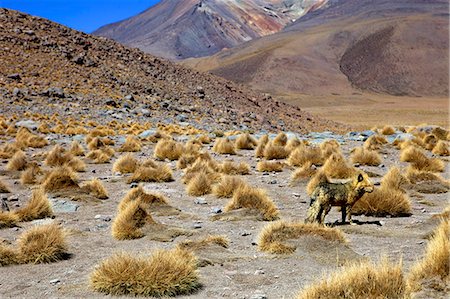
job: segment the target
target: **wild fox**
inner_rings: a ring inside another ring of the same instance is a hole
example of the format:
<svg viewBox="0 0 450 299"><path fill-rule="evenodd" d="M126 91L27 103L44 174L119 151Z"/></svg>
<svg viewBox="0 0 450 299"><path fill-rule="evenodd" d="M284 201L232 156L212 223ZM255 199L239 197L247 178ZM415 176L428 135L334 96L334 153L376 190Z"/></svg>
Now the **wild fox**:
<svg viewBox="0 0 450 299"><path fill-rule="evenodd" d="M340 206L342 213L342 223L345 223L346 215L350 223L352 223L351 214L351 210L353 206L366 192L369 193L373 192L374 187L367 175L363 171L358 171L350 181L343 183L330 183L325 175L315 188L311 195L310 205L305 222L313 222L324 223L325 217L331 209L332 206Z"/></svg>

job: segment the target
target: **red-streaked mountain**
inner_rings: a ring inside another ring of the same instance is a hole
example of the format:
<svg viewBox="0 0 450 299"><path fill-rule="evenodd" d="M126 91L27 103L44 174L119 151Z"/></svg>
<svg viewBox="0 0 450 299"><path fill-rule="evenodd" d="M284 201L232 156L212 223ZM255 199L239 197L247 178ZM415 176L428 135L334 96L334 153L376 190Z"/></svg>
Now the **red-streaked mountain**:
<svg viewBox="0 0 450 299"><path fill-rule="evenodd" d="M191 57L199 57L211 55L225 48L230 48L252 39L278 32L308 12L314 11L322 6L328 0L189 0L162 0L161 2L138 15L122 21L104 26L95 31L95 35L104 36L155 55L171 59L183 59Z"/></svg>
<svg viewBox="0 0 450 299"><path fill-rule="evenodd" d="M332 0L319 10L309 13L279 33L250 42L207 58L188 62L201 70L208 71L234 81L247 84L256 89L281 95L298 94L327 95L335 94L350 95L356 90L395 95L426 96L448 96L449 28L448 0Z"/></svg>

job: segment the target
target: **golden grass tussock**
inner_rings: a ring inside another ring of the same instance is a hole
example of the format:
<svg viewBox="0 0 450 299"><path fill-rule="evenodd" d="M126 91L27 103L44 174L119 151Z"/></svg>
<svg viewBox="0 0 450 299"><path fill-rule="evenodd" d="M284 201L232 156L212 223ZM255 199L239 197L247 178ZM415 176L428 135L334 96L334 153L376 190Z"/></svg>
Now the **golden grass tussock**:
<svg viewBox="0 0 450 299"><path fill-rule="evenodd" d="M96 164L102 164L109 163L110 159L114 156L114 149L107 147L103 147L103 148L96 150L90 151L86 156L87 158L92 160Z"/></svg>
<svg viewBox="0 0 450 299"><path fill-rule="evenodd" d="M80 159L76 157L72 157L68 162L64 164L72 169L77 172L85 172L86 170L86 164Z"/></svg>
<svg viewBox="0 0 450 299"><path fill-rule="evenodd" d="M283 132L281 132L274 138L273 143L273 145L278 146L286 146L288 139L287 135Z"/></svg>
<svg viewBox="0 0 450 299"><path fill-rule="evenodd" d="M386 125L381 129L381 134L386 135L391 135L395 134L395 130L392 126Z"/></svg>
<svg viewBox="0 0 450 299"><path fill-rule="evenodd" d="M400 161L405 162L412 162L417 161L424 158L425 155L422 149L412 145L405 147L401 150L400 159Z"/></svg>
<svg viewBox="0 0 450 299"><path fill-rule="evenodd" d="M72 155L77 156L84 156L85 154L85 152L83 148L79 142L75 140L72 143L70 148L69 151Z"/></svg>
<svg viewBox="0 0 450 299"><path fill-rule="evenodd" d="M403 190L403 187L408 184L409 184L409 181L407 177L403 175L399 168L394 166L390 168L386 175L382 177L381 183L382 187L388 189Z"/></svg>
<svg viewBox="0 0 450 299"><path fill-rule="evenodd" d="M364 148L368 150L379 150L383 145L388 143L388 142L384 136L378 135L372 135L364 142L363 147Z"/></svg>
<svg viewBox="0 0 450 299"><path fill-rule="evenodd" d="M141 151L142 144L141 143L139 139L134 136L130 135L128 135L125 141L118 150L118 152L137 152Z"/></svg>
<svg viewBox="0 0 450 299"><path fill-rule="evenodd" d="M6 166L6 169L9 171L20 171L25 170L28 164L27 159L27 158L24 152L18 150L8 162Z"/></svg>
<svg viewBox="0 0 450 299"><path fill-rule="evenodd" d="M21 184L25 185L29 185L36 184L38 181L38 176L44 173L42 172L41 168L34 162L29 164L27 168L22 172L20 178Z"/></svg>
<svg viewBox="0 0 450 299"><path fill-rule="evenodd" d="M259 235L258 248L262 251L277 254L288 254L293 253L296 249L296 247L285 243L287 240L298 239L299 237L307 235L320 237L326 240L335 241L345 243L346 241L345 237L342 231L336 228L332 228L315 223L290 223L283 221L275 221L277 222L270 223L264 227Z"/></svg>
<svg viewBox="0 0 450 299"><path fill-rule="evenodd" d="M218 165L212 160L205 160L198 158L195 163L185 169L184 174L182 178L182 182L187 185L191 179L199 172L202 172L208 174L212 181L213 182L215 182L220 179L220 174L216 172L220 171L219 170L219 165Z"/></svg>
<svg viewBox="0 0 450 299"><path fill-rule="evenodd" d="M169 165L165 164L162 164L155 167L151 167L141 166L137 168L128 181L129 183L138 182L169 182L173 181L173 174L171 169Z"/></svg>
<svg viewBox="0 0 450 299"><path fill-rule="evenodd" d="M12 212L18 216L19 221L32 221L32 220L45 218L53 216L53 212L51 204L45 192L42 188L40 188L33 191L31 198L26 204L26 205Z"/></svg>
<svg viewBox="0 0 450 299"><path fill-rule="evenodd" d="M69 153L68 153L59 145L55 145L48 153L45 160L45 164L48 166L61 166L69 162L74 157Z"/></svg>
<svg viewBox="0 0 450 299"><path fill-rule="evenodd" d="M186 191L189 195L194 196L201 196L212 193L212 186L211 188L212 183L210 178L208 174L204 172L198 172L189 182L186 187Z"/></svg>
<svg viewBox="0 0 450 299"><path fill-rule="evenodd" d="M436 145L438 141L438 140L435 135L431 134L427 134L423 139L424 145L425 143L424 148L431 151Z"/></svg>
<svg viewBox="0 0 450 299"><path fill-rule="evenodd" d="M408 276L408 283L412 291L418 291L422 288L421 283L425 280L436 279L441 281L443 285L448 285L450 282L450 238L449 240L450 232L450 223L449 218L441 221L440 225L437 228L428 243L424 257L413 266ZM430 285L437 285L434 283Z"/></svg>
<svg viewBox="0 0 450 299"><path fill-rule="evenodd" d="M372 166L377 166L381 164L381 157L376 151L367 149L362 147L358 147L353 150L353 151L351 155L351 162L355 164L365 165Z"/></svg>
<svg viewBox="0 0 450 299"><path fill-rule="evenodd" d="M130 190L121 201L118 206L118 210L119 212L124 210L127 205L131 202L138 200L139 200L143 203L151 206L152 205L168 205L168 201L163 195L154 193L146 193L142 185L139 185L139 186Z"/></svg>
<svg viewBox="0 0 450 299"><path fill-rule="evenodd" d="M434 148L433 147L432 153L439 156L450 156L450 150L447 142L442 140L439 140Z"/></svg>
<svg viewBox="0 0 450 299"><path fill-rule="evenodd" d="M420 182L427 181L437 181L442 183L448 185L450 184L449 182L439 175L428 171L424 171L418 170L410 166L406 169L406 177L412 184L416 184Z"/></svg>
<svg viewBox="0 0 450 299"><path fill-rule="evenodd" d="M259 138L255 152L255 157L258 158L263 158L264 156L264 150L266 146L269 141L269 138L267 134L265 134Z"/></svg>
<svg viewBox="0 0 450 299"><path fill-rule="evenodd" d="M139 162L131 153L127 153L127 154L121 156L114 162L113 166L113 170L114 172L118 172L122 174L135 172L136 170L139 166Z"/></svg>
<svg viewBox="0 0 450 299"><path fill-rule="evenodd" d="M195 241L189 240L188 240L181 242L177 244L177 248L194 251L203 248L213 245L217 245L224 248L228 248L229 244L229 240L226 236L218 235L211 235Z"/></svg>
<svg viewBox="0 0 450 299"><path fill-rule="evenodd" d="M309 162L298 168L292 173L291 178L291 184L292 184L299 181L313 177L316 173L317 172L317 168L310 162Z"/></svg>
<svg viewBox="0 0 450 299"><path fill-rule="evenodd" d="M296 148L304 144L302 141L301 141L296 137L292 139L289 139L285 147L288 152L290 153Z"/></svg>
<svg viewBox="0 0 450 299"><path fill-rule="evenodd" d="M34 227L26 231L19 237L17 242L18 246L18 250L17 252L20 263L31 263L35 264L44 263L51 263L66 259L68 256L68 246L66 240L66 234L62 228L55 224L50 224L48 225L43 225Z"/></svg>
<svg viewBox="0 0 450 299"><path fill-rule="evenodd" d="M236 143L235 144L237 149L241 149L250 150L254 149L257 144L257 141L248 133L244 133L246 134L242 134L236 139Z"/></svg>
<svg viewBox="0 0 450 299"><path fill-rule="evenodd" d="M412 162L411 161L411 166L417 170L433 172L443 172L445 168L445 164L441 159L437 158L430 158L426 157L423 153L423 155L418 157L418 159Z"/></svg>
<svg viewBox="0 0 450 299"><path fill-rule="evenodd" d="M77 177L74 171L70 168L66 166L56 168L45 175L42 185L45 191L48 192L58 191L66 189L78 188Z"/></svg>
<svg viewBox="0 0 450 299"><path fill-rule="evenodd" d="M108 194L104 186L100 180L96 178L82 185L81 188L82 190L99 199L108 199Z"/></svg>
<svg viewBox="0 0 450 299"><path fill-rule="evenodd" d="M355 169L347 163L345 159L342 155L337 153L333 153L325 162L322 169L329 178L342 179L348 178L353 176L355 172Z"/></svg>
<svg viewBox="0 0 450 299"><path fill-rule="evenodd" d="M236 153L236 148L234 142L228 138L217 138L212 149L213 151L219 154L224 154L235 155Z"/></svg>
<svg viewBox="0 0 450 299"><path fill-rule="evenodd" d="M316 171L316 172L311 178L308 182L306 189L308 195L311 196L318 184L321 182L328 180L328 178L323 169L320 169Z"/></svg>
<svg viewBox="0 0 450 299"><path fill-rule="evenodd" d="M279 212L273 201L269 198L264 190L246 185L242 185L235 191L231 200L225 207L224 210L226 212L237 209L244 208L252 210L256 210L260 212L262 220L269 221L275 220L279 218Z"/></svg>
<svg viewBox="0 0 450 299"><path fill-rule="evenodd" d="M0 193L9 193L11 192L9 187L0 179Z"/></svg>
<svg viewBox="0 0 450 299"><path fill-rule="evenodd" d="M359 215L363 214L369 216L383 217L389 215L395 217L410 216L412 211L411 202L408 196L400 190L382 186L379 188L375 188L372 193L367 193L352 207L352 214Z"/></svg>
<svg viewBox="0 0 450 299"><path fill-rule="evenodd" d="M264 149L263 156L263 157L268 160L273 160L286 159L289 155L289 153L284 146L278 145L276 145L272 142L268 142Z"/></svg>
<svg viewBox="0 0 450 299"><path fill-rule="evenodd" d="M259 172L282 172L285 165L285 163L276 161L260 161L257 163L256 170Z"/></svg>
<svg viewBox="0 0 450 299"><path fill-rule="evenodd" d="M322 150L318 147L308 147L305 145L301 145L303 146L298 147L293 151L290 154L287 161L288 161L289 165L297 167L303 166L309 162L315 165L322 165L323 163Z"/></svg>
<svg viewBox="0 0 450 299"><path fill-rule="evenodd" d="M20 220L18 215L12 211L6 211L4 212L0 211L0 228L4 228L15 227L16 225Z"/></svg>
<svg viewBox="0 0 450 299"><path fill-rule="evenodd" d="M167 159L171 161L177 160L182 156L184 148L183 145L173 140L165 139L161 139L156 145L155 149L154 150L154 157L158 159L163 160Z"/></svg>
<svg viewBox="0 0 450 299"><path fill-rule="evenodd" d="M16 143L7 143L9 144L5 144L0 150L0 158L3 159L10 159L16 152L20 150L20 149Z"/></svg>
<svg viewBox="0 0 450 299"><path fill-rule="evenodd" d="M197 271L197 258L189 251L179 248L168 250L159 250L155 251L148 257L139 257L126 253L117 253L102 262L90 275L90 285L95 291L116 296L124 295L154 297L171 297L179 295L187 295L196 291L201 288Z"/></svg>
<svg viewBox="0 0 450 299"><path fill-rule="evenodd" d="M223 161L219 166L219 172L224 174L231 175L246 175L250 174L250 166L246 163L245 162L235 163L231 161Z"/></svg>
<svg viewBox="0 0 450 299"><path fill-rule="evenodd" d="M93 151L101 148L105 146L105 144L102 139L102 138L97 137L93 137L90 135L89 134L86 138L86 143L89 150Z"/></svg>
<svg viewBox="0 0 450 299"><path fill-rule="evenodd" d="M151 215L147 213L146 209L146 205L139 199L132 201L125 205L125 208L118 213L112 224L112 235L115 239L120 240L128 240L142 238L145 234L140 230L145 224L150 223L155 223Z"/></svg>
<svg viewBox="0 0 450 299"><path fill-rule="evenodd" d="M340 154L341 152L339 143L334 139L330 139L325 141L320 144L321 156L324 158L322 159L326 159L329 157L333 154Z"/></svg>
<svg viewBox="0 0 450 299"><path fill-rule="evenodd" d="M240 187L246 184L246 182L238 177L224 175L221 179L219 183L214 185L212 188L212 192L216 197L221 198L231 198L236 190Z"/></svg>
<svg viewBox="0 0 450 299"><path fill-rule="evenodd" d="M321 298L325 299L344 298L408 298L407 285L403 275L401 262L397 264L390 263L387 259L383 259L382 261L376 264L369 261L365 261L345 266L339 270L331 274L328 278L324 277L313 284L307 287L298 294L297 299L306 299Z"/></svg>
<svg viewBox="0 0 450 299"><path fill-rule="evenodd" d="M15 249L11 246L0 241L0 267L17 264L19 263L17 253Z"/></svg>
<svg viewBox="0 0 450 299"><path fill-rule="evenodd" d="M183 153L181 157L178 159L177 164L177 169L184 169L191 165L196 161L199 156L199 154L189 154Z"/></svg>

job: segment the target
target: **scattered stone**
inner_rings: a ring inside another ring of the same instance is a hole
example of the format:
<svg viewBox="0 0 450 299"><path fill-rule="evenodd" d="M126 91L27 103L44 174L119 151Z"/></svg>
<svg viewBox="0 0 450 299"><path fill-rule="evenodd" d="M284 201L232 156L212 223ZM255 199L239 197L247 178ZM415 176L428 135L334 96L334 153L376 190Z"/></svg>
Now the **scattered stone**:
<svg viewBox="0 0 450 299"><path fill-rule="evenodd" d="M54 219L50 218L46 218L44 219L40 219L31 221L31 224L34 225L47 225L52 224L56 221Z"/></svg>
<svg viewBox="0 0 450 299"><path fill-rule="evenodd" d="M244 232L240 235L242 236L246 237L244 236L249 236L252 234L249 232Z"/></svg>
<svg viewBox="0 0 450 299"><path fill-rule="evenodd" d="M98 220L101 220L107 222L111 221L111 216L103 215L96 215L94 218Z"/></svg>
<svg viewBox="0 0 450 299"><path fill-rule="evenodd" d="M218 214L222 213L222 209L217 207L215 208L213 208L212 211L214 214Z"/></svg>
<svg viewBox="0 0 450 299"><path fill-rule="evenodd" d="M56 285L57 284L60 282L60 279L54 279L50 281L50 284Z"/></svg>
<svg viewBox="0 0 450 299"><path fill-rule="evenodd" d="M79 205L70 202L64 201L66 200L61 200L50 198L50 203L51 201L53 211L59 213L73 213L77 211L79 207Z"/></svg>
<svg viewBox="0 0 450 299"><path fill-rule="evenodd" d="M130 188L137 188L139 186L138 183L134 182L130 184Z"/></svg>
<svg viewBox="0 0 450 299"><path fill-rule="evenodd" d="M15 80L20 80L21 78L20 74L16 73L12 74L11 74L7 76L7 78Z"/></svg>
<svg viewBox="0 0 450 299"><path fill-rule="evenodd" d="M195 223L193 226L194 229L201 229L202 228L202 224L200 223Z"/></svg>
<svg viewBox="0 0 450 299"><path fill-rule="evenodd" d="M203 205L207 205L207 203L205 199L203 198L196 198L194 202L196 204Z"/></svg>
<svg viewBox="0 0 450 299"><path fill-rule="evenodd" d="M257 293L253 295L249 298L252 299L267 299L267 296L265 294L259 293Z"/></svg>
<svg viewBox="0 0 450 299"><path fill-rule="evenodd" d="M25 120L17 122L16 122L15 126L19 128L22 127L26 128L33 131L38 129L37 128L41 125L39 123L31 120Z"/></svg>
<svg viewBox="0 0 450 299"><path fill-rule="evenodd" d="M0 201L0 211L5 212L11 211L10 210L7 203L5 199L2 198Z"/></svg>
<svg viewBox="0 0 450 299"><path fill-rule="evenodd" d="M256 270L254 274L257 275L264 275L265 274L264 270L260 269Z"/></svg>
<svg viewBox="0 0 450 299"><path fill-rule="evenodd" d="M16 195L11 195L13 196L8 197L8 201L13 202L17 202L19 199L20 198Z"/></svg>

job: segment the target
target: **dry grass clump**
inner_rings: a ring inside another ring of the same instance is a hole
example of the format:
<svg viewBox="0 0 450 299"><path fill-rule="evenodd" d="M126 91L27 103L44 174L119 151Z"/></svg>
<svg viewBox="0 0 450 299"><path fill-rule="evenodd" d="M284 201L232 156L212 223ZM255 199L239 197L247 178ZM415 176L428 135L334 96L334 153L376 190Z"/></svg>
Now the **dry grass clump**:
<svg viewBox="0 0 450 299"><path fill-rule="evenodd" d="M307 186L306 190L308 195L311 196L317 186L320 182L323 182L328 180L328 178L323 169L319 169L311 178L308 183Z"/></svg>
<svg viewBox="0 0 450 299"><path fill-rule="evenodd" d="M212 245L217 245L224 248L228 248L229 244L229 240L226 236L216 235L211 235L197 241L188 240L181 242L177 244L177 248L185 249L193 251Z"/></svg>
<svg viewBox="0 0 450 299"><path fill-rule="evenodd" d="M287 158L289 156L289 152L286 150L284 146L280 145L276 145L272 142L268 142L264 149L263 156L263 157L268 160L283 159Z"/></svg>
<svg viewBox="0 0 450 299"><path fill-rule="evenodd" d="M66 153L66 151L59 145L55 145L48 153L45 160L45 164L48 166L61 166L69 162L73 157L70 153Z"/></svg>
<svg viewBox="0 0 450 299"><path fill-rule="evenodd" d="M359 215L363 214L369 216L383 217L389 215L395 217L410 216L412 211L411 202L408 196L400 190L390 187L384 187L382 184L380 188L375 188L372 193L367 193L352 207L352 214Z"/></svg>
<svg viewBox="0 0 450 299"><path fill-rule="evenodd" d="M246 184L245 181L237 177L231 176L222 176L222 177L219 183L213 186L212 191L212 192L216 197L221 198L231 198L236 190L240 187Z"/></svg>
<svg viewBox="0 0 450 299"><path fill-rule="evenodd" d="M118 253L103 261L90 275L90 285L96 291L112 295L125 295L155 297L165 297L190 294L201 288L197 271L197 260L193 254L186 250L180 248L176 248L171 250L159 250L152 253L150 257L136 257L133 255L125 253Z"/></svg>
<svg viewBox="0 0 450 299"><path fill-rule="evenodd" d="M114 149L113 149L109 147L103 147L100 149L94 150L89 152L86 156L87 158L92 160L96 164L102 164L109 163L110 159L114 156Z"/></svg>
<svg viewBox="0 0 450 299"><path fill-rule="evenodd" d="M118 206L118 210L119 212L124 210L127 205L131 202L133 202L139 200L143 203L151 206L152 205L168 205L168 201L163 195L152 193L146 193L144 189L141 185L137 187L130 190L121 201Z"/></svg>
<svg viewBox="0 0 450 299"><path fill-rule="evenodd" d="M241 134L237 139L235 144L237 149L241 149L250 150L254 149L257 144L257 141L252 137L251 137L249 133L244 133L246 134Z"/></svg>
<svg viewBox="0 0 450 299"><path fill-rule="evenodd" d="M209 194L213 191L211 187L212 183L210 178L207 173L202 172L198 172L189 182L187 185L186 190L189 195L194 196L200 196L204 195Z"/></svg>
<svg viewBox="0 0 450 299"><path fill-rule="evenodd" d="M81 188L82 190L99 199L108 199L108 195L106 190L104 186L100 180L96 178L82 185Z"/></svg>
<svg viewBox="0 0 450 299"><path fill-rule="evenodd" d="M212 181L212 182L216 182L220 178L220 174L218 173L219 169L219 165L212 160L206 159L199 157L193 164L185 169L184 174L182 178L182 182L187 185L189 182L197 173L202 172L208 174Z"/></svg>
<svg viewBox="0 0 450 299"><path fill-rule="evenodd" d="M439 140L434 148L433 147L432 153L439 156L450 156L450 152L448 144L444 141L443 140Z"/></svg>
<svg viewBox="0 0 450 299"><path fill-rule="evenodd" d="M136 171L136 170L139 166L139 161L130 153L123 155L118 158L113 165L113 170L114 172L118 172L122 174L127 173L132 173Z"/></svg>
<svg viewBox="0 0 450 299"><path fill-rule="evenodd" d="M29 185L36 184L38 181L38 176L42 174L43 173L40 167L34 162L30 163L29 164L25 171L22 172L20 178L21 184L25 185Z"/></svg>
<svg viewBox="0 0 450 299"><path fill-rule="evenodd" d="M377 166L381 164L381 158L379 154L375 151L373 150L369 150L362 147L359 147L354 149L351 155L351 159L352 163L356 164L357 163L361 165Z"/></svg>
<svg viewBox="0 0 450 299"><path fill-rule="evenodd" d="M18 244L18 250L17 252L20 263L31 263L35 264L56 262L68 258L68 248L65 233L58 225L54 224L37 226L26 231L20 236L17 242Z"/></svg>
<svg viewBox="0 0 450 299"><path fill-rule="evenodd" d="M325 173L329 178L342 179L348 178L352 176L355 172L355 169L346 162L344 157L340 154L336 153L334 153L326 160L322 168Z"/></svg>
<svg viewBox="0 0 450 299"><path fill-rule="evenodd" d="M236 148L234 142L228 138L217 138L212 149L215 152L221 154L226 154L235 155L236 153Z"/></svg>
<svg viewBox="0 0 450 299"><path fill-rule="evenodd" d="M421 284L426 280L437 280L442 282L442 284L447 285L450 283L450 242L449 238L450 234L450 224L449 219L444 219L437 228L429 242L424 257L413 266L408 276L408 283L413 291L417 291L421 290L422 286ZM438 283L433 283L431 285L440 288Z"/></svg>
<svg viewBox="0 0 450 299"><path fill-rule="evenodd" d="M118 152L138 152L140 151L142 146L140 141L134 136L128 135L125 141L118 150Z"/></svg>
<svg viewBox="0 0 450 299"><path fill-rule="evenodd" d="M288 223L284 221L276 221L265 226L259 235L258 246L259 250L277 254L288 254L293 253L297 248L284 242L291 239L297 239L302 236L307 235L318 236L324 238L325 240L336 241L344 243L346 242L344 235L338 228L332 228L315 223Z"/></svg>
<svg viewBox="0 0 450 299"><path fill-rule="evenodd" d="M50 201L49 201L47 196L43 189L40 188L33 191L32 196L29 202L23 207L17 210L12 212L16 214L19 221L32 221L32 220L45 218L53 216L53 212Z"/></svg>
<svg viewBox="0 0 450 299"><path fill-rule="evenodd" d="M267 134L259 138L258 143L255 152L255 157L258 158L263 158L264 156L264 150L266 146L269 141L269 138Z"/></svg>
<svg viewBox="0 0 450 299"><path fill-rule="evenodd" d="M323 159L327 159L329 157L333 154L340 154L341 152L339 143L335 140L334 139L330 139L325 141L320 144L321 156L322 154Z"/></svg>
<svg viewBox="0 0 450 299"><path fill-rule="evenodd" d="M72 143L70 148L69 151L72 155L77 156L84 156L85 152L83 148L78 141L74 140Z"/></svg>
<svg viewBox="0 0 450 299"><path fill-rule="evenodd" d="M16 225L20 220L17 214L12 211L6 211L4 212L0 211L0 228L2 228L15 227Z"/></svg>
<svg viewBox="0 0 450 299"><path fill-rule="evenodd" d="M278 146L286 146L288 139L287 135L283 132L281 132L274 138L273 143L273 145Z"/></svg>
<svg viewBox="0 0 450 299"><path fill-rule="evenodd" d="M3 159L10 159L16 152L20 150L16 143L14 143L8 144L10 143L6 144L0 149L0 158Z"/></svg>
<svg viewBox="0 0 450 299"><path fill-rule="evenodd" d="M28 164L27 159L25 153L21 151L17 151L9 161L6 166L6 169L10 171L20 171L25 170Z"/></svg>
<svg viewBox="0 0 450 299"><path fill-rule="evenodd" d="M437 181L447 185L449 184L449 182L440 176L434 173L428 171L424 171L418 170L410 166L409 166L406 171L406 177L412 184L416 184L420 182L427 181Z"/></svg>
<svg viewBox="0 0 450 299"><path fill-rule="evenodd" d="M173 174L170 165L162 164L155 167L145 166L141 166L137 168L131 177L128 181L129 183L138 182L169 182L173 181Z"/></svg>
<svg viewBox="0 0 450 299"><path fill-rule="evenodd" d="M112 224L112 235L115 239L120 240L128 240L142 238L145 234L140 230L144 225L148 223L150 224L155 223L151 215L147 213L146 209L146 205L139 199L127 203L124 209L120 211L114 220Z"/></svg>
<svg viewBox="0 0 450 299"><path fill-rule="evenodd" d="M61 191L59 190L67 189L78 188L77 179L76 175L72 169L66 166L61 166L63 167L59 167L48 173L46 175L43 180L42 186L46 192Z"/></svg>
<svg viewBox="0 0 450 299"><path fill-rule="evenodd" d="M258 210L261 214L262 220L268 221L272 221L278 219L279 212L273 201L269 198L264 190L246 185L241 185L234 193L232 199L225 207L224 210L226 212L242 208L246 208L252 210Z"/></svg>
<svg viewBox="0 0 450 299"><path fill-rule="evenodd" d="M106 145L103 141L103 139L98 137L94 137L90 135L89 134L86 138L86 143L89 150L93 151L101 148L105 146Z"/></svg>
<svg viewBox="0 0 450 299"><path fill-rule="evenodd" d="M11 192L8 186L1 180L0 181L0 193L9 193Z"/></svg>
<svg viewBox="0 0 450 299"><path fill-rule="evenodd" d="M436 145L438 141L438 139L435 135L431 134L427 134L423 139L424 144L425 144L424 148L431 151Z"/></svg>
<svg viewBox="0 0 450 299"><path fill-rule="evenodd" d="M299 293L297 299L305 299L322 298L326 299L345 298L408 298L407 285L402 272L402 264L392 264L384 258L380 263L376 264L372 262L366 261L346 266L334 273L328 278L323 278L314 284L306 288Z"/></svg>
<svg viewBox="0 0 450 299"><path fill-rule="evenodd" d="M417 170L435 172L443 172L445 168L445 165L443 161L438 158L428 158L422 151L421 154L416 157L411 163L411 166Z"/></svg>
<svg viewBox="0 0 450 299"><path fill-rule="evenodd" d="M391 135L395 134L395 129L391 126L385 125L387 126L384 126L381 130L381 134L386 135Z"/></svg>
<svg viewBox="0 0 450 299"><path fill-rule="evenodd" d="M305 144L301 141L296 137L292 139L289 139L285 147L288 152L290 153L296 148L302 145L304 145Z"/></svg>
<svg viewBox="0 0 450 299"><path fill-rule="evenodd" d="M292 174L291 177L291 184L302 180L305 179L307 179L315 175L317 171L316 167L310 162L308 162L301 167L296 169Z"/></svg>
<svg viewBox="0 0 450 299"><path fill-rule="evenodd" d="M256 170L259 172L282 172L285 165L286 164L282 162L270 161L261 161L257 163Z"/></svg>
<svg viewBox="0 0 450 299"><path fill-rule="evenodd" d="M219 172L224 174L231 175L248 175L250 172L250 167L247 163L243 162L238 163L238 164L231 161L225 161L219 165Z"/></svg>
<svg viewBox="0 0 450 299"><path fill-rule="evenodd" d="M364 142L363 147L368 150L379 150L382 146L383 145L388 143L388 142L384 136L378 135L372 135Z"/></svg>
<svg viewBox="0 0 450 299"><path fill-rule="evenodd" d="M382 186L387 189L403 190L403 187L409 183L409 182L408 178L403 175L399 168L395 167L390 168L386 175L382 178L381 183Z"/></svg>
<svg viewBox="0 0 450 299"><path fill-rule="evenodd" d="M289 165L297 167L302 166L308 163L309 162L315 165L322 165L324 161L323 162L322 150L318 147L308 147L304 145L297 147L294 151L293 150L289 156L288 161Z"/></svg>
<svg viewBox="0 0 450 299"><path fill-rule="evenodd" d="M424 155L423 150L415 146L411 145L402 148L400 156L400 161L405 162L413 162L423 158Z"/></svg>
<svg viewBox="0 0 450 299"><path fill-rule="evenodd" d="M184 149L183 145L173 140L163 139L161 139L157 144L154 151L154 157L161 160L168 159L171 161L178 160L181 156L183 153Z"/></svg>
<svg viewBox="0 0 450 299"><path fill-rule="evenodd" d="M4 244L5 243L0 241L0 267L17 264L19 263L16 250L7 244Z"/></svg>

